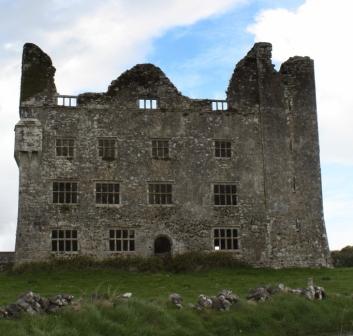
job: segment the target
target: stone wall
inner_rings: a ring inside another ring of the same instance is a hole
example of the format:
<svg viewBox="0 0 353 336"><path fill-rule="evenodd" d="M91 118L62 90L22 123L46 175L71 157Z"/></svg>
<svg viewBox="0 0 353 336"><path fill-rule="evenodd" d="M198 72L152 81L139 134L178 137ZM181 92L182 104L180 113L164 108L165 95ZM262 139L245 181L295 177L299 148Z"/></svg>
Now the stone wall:
<svg viewBox="0 0 353 336"><path fill-rule="evenodd" d="M13 264L15 260L15 252L0 252L0 271L2 271Z"/></svg>
<svg viewBox="0 0 353 336"><path fill-rule="evenodd" d="M181 94L158 67L151 64L140 64L127 71L111 83L106 93L87 93L79 95L77 107L57 106L54 79L55 69L47 55L34 45L25 45L22 78L22 90L20 110L21 120L16 126L15 156L20 170L19 212L16 245L16 262L45 259L51 256L51 233L53 229L78 229L79 254L104 258L112 255L108 245L109 228L130 228L136 231L134 254L149 256L154 254L154 240L160 236L167 236L172 242L172 255L192 250L213 252L213 228L237 228L239 232L239 250L229 251L237 258L258 266L326 266L330 263L323 219L313 66L309 58L293 58L283 64L280 73L274 70L271 60L271 44L259 43L237 64L227 91L228 110L212 112L210 100L191 99ZM55 180L76 181L79 186L79 204L52 204L53 184ZM95 182L112 181L120 183L121 205L103 206L95 204ZM173 204L165 206L149 205L147 199L148 182L170 182L173 187ZM212 185L216 183L236 183L238 202L236 206L214 206ZM117 157L110 162L98 156L98 138L113 137L117 140ZM60 137L69 137L75 140L74 157L70 160L55 156L55 140ZM169 139L170 158L166 160L154 160L151 155L151 139ZM214 142L218 139L225 139L232 142L232 158L214 158ZM140 109L137 102L141 98L158 100L158 109ZM36 90L28 90L31 81L35 82ZM36 63L38 59L46 60L41 66ZM32 78L38 72L39 82ZM37 71L29 71L33 65Z"/></svg>

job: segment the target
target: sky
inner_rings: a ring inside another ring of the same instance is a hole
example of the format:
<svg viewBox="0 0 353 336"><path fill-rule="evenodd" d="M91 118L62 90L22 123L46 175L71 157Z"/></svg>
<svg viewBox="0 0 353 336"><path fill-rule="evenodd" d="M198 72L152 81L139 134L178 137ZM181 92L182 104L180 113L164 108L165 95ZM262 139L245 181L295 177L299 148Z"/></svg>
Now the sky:
<svg viewBox="0 0 353 336"><path fill-rule="evenodd" d="M56 86L60 94L71 94L106 91L108 85L124 71L138 63L154 63L162 69L182 93L193 98L224 98L230 77L236 64L257 41L271 42L273 46L273 62L278 70L281 63L293 55L309 56L315 60L315 66L325 220L330 249L340 249L347 245L353 245L353 97L352 90L353 68L351 64L353 45L351 41L353 0L130 0L0 0L0 153L0 251L14 250L17 215L18 187L18 169L13 157L14 139L14 126L19 119L18 110L22 46L26 42L35 43L50 55L56 68Z"/></svg>

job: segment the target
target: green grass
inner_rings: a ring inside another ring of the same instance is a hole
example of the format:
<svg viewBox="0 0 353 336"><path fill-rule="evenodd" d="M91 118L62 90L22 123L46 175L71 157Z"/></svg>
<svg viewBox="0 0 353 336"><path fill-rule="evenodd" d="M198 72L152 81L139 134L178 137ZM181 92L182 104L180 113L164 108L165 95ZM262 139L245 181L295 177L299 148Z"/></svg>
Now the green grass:
<svg viewBox="0 0 353 336"><path fill-rule="evenodd" d="M342 332L353 332L353 268L323 269L293 269L277 270L244 268L228 269L215 269L207 271L180 273L147 273L129 272L111 269L94 269L84 268L76 271L58 267L56 270L38 270L19 273L0 273L0 305L11 303L23 292L31 290L46 296L64 292L83 298L82 310L75 312L68 309L56 315L47 315L31 317L27 316L15 321L0 320L0 335L41 335L46 336L63 335L68 336L75 335L157 335L254 335L259 336L296 335L321 335L326 334L338 335ZM313 277L316 284L324 287L328 293L328 300L319 302L310 302L304 298L291 295L277 295L269 302L253 305L246 302L245 297L249 289L262 284L275 284L281 282L291 287L306 287L307 277ZM195 303L199 294L214 295L223 288L230 288L243 299L228 312L195 311L187 307L187 303ZM112 307L90 303L89 296L96 291L114 293L133 292L133 299L128 302L118 302ZM180 312L168 303L168 295L173 292L177 292L183 296L186 307Z"/></svg>

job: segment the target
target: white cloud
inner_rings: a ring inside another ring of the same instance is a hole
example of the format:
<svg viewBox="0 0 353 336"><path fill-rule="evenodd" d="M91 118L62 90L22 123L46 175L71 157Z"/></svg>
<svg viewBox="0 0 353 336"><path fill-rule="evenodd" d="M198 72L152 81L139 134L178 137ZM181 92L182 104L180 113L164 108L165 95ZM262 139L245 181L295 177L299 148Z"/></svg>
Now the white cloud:
<svg viewBox="0 0 353 336"><path fill-rule="evenodd" d="M353 2L349 0L306 0L304 4L295 11L289 11L285 9L276 9L263 11L258 16L255 23L248 30L253 33L256 41L270 41L273 45L273 55L274 61L281 62L294 55L307 55L315 60L318 112L320 129L321 153L323 161L327 162L346 163L353 164L353 151L351 145L353 141L352 125L353 121L353 96L351 92L353 73L353 68L349 62L353 53L353 45L350 41L353 28L353 22L351 15L353 8Z"/></svg>
<svg viewBox="0 0 353 336"><path fill-rule="evenodd" d="M255 41L267 41L273 43L273 58L275 62L282 62L294 55L309 56L314 59L315 63L321 158L322 166L328 167L332 164L336 164L334 174L323 175L323 181L325 188L324 206L328 235L332 248L339 248L352 243L353 232L351 227L353 215L353 187L351 177L347 172L347 166L353 168L353 134L352 130L353 122L353 97L352 90L353 68L351 64L351 56L353 52L353 45L350 41L353 28L353 21L351 17L353 10L353 2L349 0L307 0L297 10L275 9L262 11L257 17L254 24L247 29L255 35ZM333 178L340 175L346 179L345 183L352 186L349 192L341 192Z"/></svg>
<svg viewBox="0 0 353 336"><path fill-rule="evenodd" d="M160 36L169 29L178 26L189 25L213 15L218 15L237 4L247 0L148 0L109 0L105 1L93 0L73 0L69 1L53 0L3 0L0 16L0 31L6 33L0 35L0 111L2 120L0 124L0 165L1 169L0 186L0 251L14 248L17 208L17 186L18 172L13 156L14 126L18 120L18 109L22 44L26 42L34 42L50 55L57 70L56 81L58 91L63 94L91 91L105 91L109 83L128 67L145 60L146 56L153 48L153 39Z"/></svg>

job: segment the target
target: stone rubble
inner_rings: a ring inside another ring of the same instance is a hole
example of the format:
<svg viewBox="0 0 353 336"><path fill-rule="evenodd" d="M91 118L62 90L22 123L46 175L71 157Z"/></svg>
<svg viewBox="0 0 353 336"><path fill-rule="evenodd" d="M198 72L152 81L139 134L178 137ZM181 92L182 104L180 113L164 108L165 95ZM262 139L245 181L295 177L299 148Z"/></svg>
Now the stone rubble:
<svg viewBox="0 0 353 336"><path fill-rule="evenodd" d="M226 289L224 289L216 296L209 297L203 294L200 294L197 302L196 305L192 305L192 307L198 310L211 309L212 309L220 311L225 311L229 310L232 305L236 303L239 299L237 295L232 292L233 291Z"/></svg>
<svg viewBox="0 0 353 336"><path fill-rule="evenodd" d="M182 302L183 300L180 294L176 293L172 293L171 295L170 293L169 299L172 304L173 304L179 309L183 308Z"/></svg>
<svg viewBox="0 0 353 336"><path fill-rule="evenodd" d="M270 286L258 287L250 290L246 298L249 301L257 302L266 301L271 298L274 294L279 293L289 293L303 296L312 301L315 300L324 300L327 296L324 288L319 286L315 286L312 278L308 278L308 284L306 288L293 288L287 287L283 284L279 284L274 287Z"/></svg>
<svg viewBox="0 0 353 336"><path fill-rule="evenodd" d="M58 311L63 307L71 304L74 298L72 295L64 294L59 294L50 298L41 297L39 294L34 293L30 291L20 296L15 303L10 304L4 307L0 307L0 318L15 318L19 317L22 313L26 313L32 315L43 313L54 313Z"/></svg>

